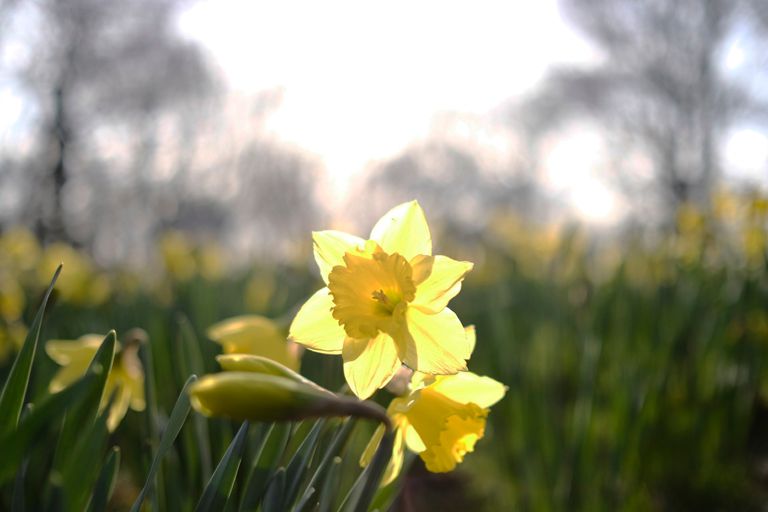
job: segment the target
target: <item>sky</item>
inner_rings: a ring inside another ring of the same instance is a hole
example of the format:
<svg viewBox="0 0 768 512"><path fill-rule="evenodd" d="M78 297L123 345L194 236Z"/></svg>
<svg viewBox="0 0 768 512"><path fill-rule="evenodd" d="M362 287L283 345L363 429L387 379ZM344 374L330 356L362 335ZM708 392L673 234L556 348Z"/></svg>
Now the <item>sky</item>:
<svg viewBox="0 0 768 512"><path fill-rule="evenodd" d="M429 0L376 2L292 0L281 2L218 1L200 1L182 15L179 23L183 34L203 44L235 92L247 95L266 90L280 91L281 103L268 119L267 128L275 137L298 146L319 157L326 166L338 205L344 204L344 194L352 177L372 163L395 155L411 145L443 129L446 119L467 118L471 127L462 136L504 152L503 127L497 125L494 114L506 102L533 89L552 65L595 62L597 55L561 18L554 0L531 2L489 1L462 2ZM566 157L551 159L551 170L569 200L586 219L598 221L615 213L618 204L593 169L595 144L582 145L578 139L560 150Z"/></svg>
<svg viewBox="0 0 768 512"><path fill-rule="evenodd" d="M457 137L503 158L510 149L509 134L498 119L501 106L535 88L551 67L560 64L590 65L600 57L561 17L555 0L529 2L476 0L472 2L435 0L373 2L364 0L295 0L273 1L237 0L202 0L191 4L179 17L178 26L183 36L200 43L234 97L244 102L268 95L280 99L259 129L318 158L327 170L326 188L330 188L330 209L343 207L351 180L375 163L393 157L410 146L435 135ZM578 128L554 144L546 158L542 180L556 196L563 198L583 220L596 223L612 223L622 214L622 203L607 184L600 163L605 151L599 136ZM764 174L768 157L768 140L763 132L745 126L729 136L723 152L731 177L753 179ZM0 138L9 138L29 116L18 93L0 77ZM725 54L725 68L738 69L744 59L738 39ZM4 62L23 53L23 45L5 44Z"/></svg>

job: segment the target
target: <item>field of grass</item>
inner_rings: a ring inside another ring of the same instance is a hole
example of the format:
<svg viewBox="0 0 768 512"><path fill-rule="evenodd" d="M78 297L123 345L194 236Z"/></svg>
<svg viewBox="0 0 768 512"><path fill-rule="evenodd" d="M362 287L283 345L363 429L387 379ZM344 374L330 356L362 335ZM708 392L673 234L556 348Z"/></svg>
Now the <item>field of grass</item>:
<svg viewBox="0 0 768 512"><path fill-rule="evenodd" d="M435 237L441 253L477 263L452 305L464 324L475 324L478 342L469 369L507 384L506 398L492 408L484 437L453 475L439 476L425 474L417 457L410 472L378 497L384 504L402 489L399 503L434 510L465 506L491 510L758 510L768 499L768 327L766 263L766 200L754 196L722 199L709 215L683 208L673 234L627 233L612 239L590 237L582 229L528 225L500 215L484 234L471 238ZM230 271L223 262L224 249L191 243L176 233L158 243L158 268L146 273L99 269L83 254L64 246L39 247L25 231L9 231L0 236L0 383L7 380L20 340L29 326L59 260L64 267L46 312L27 393L30 403L45 403L49 383L58 367L42 350L45 341L116 330L118 339L136 326L148 336L139 353L147 375L147 409L129 412L114 433L103 432L91 446L80 446L66 424L75 413L48 417L46 448L31 449L0 490L0 508L9 509L22 496L29 510L55 501L60 488L76 481L83 497L110 458L109 446L119 446L120 461L111 502L115 510L128 510L144 484L163 432L174 422L171 413L190 374L214 373L221 347L206 338L206 328L221 320L246 313L268 316L287 328L297 308L321 284L310 257L278 264L256 262L244 270ZM193 411L164 457L149 500L153 510L193 509L229 446L240 450L240 470L233 476L228 510L238 510L254 481L275 482L275 469L283 465L302 493L335 435L350 435L326 482L334 483L333 503L316 503L335 510L359 473L358 458L375 425L359 420L345 430L338 419L274 426L265 444L267 455L257 456L269 425L253 423L237 442L238 423L202 417ZM343 386L340 358L304 352L301 374L334 391ZM309 454L300 473L292 473L293 453ZM280 501L262 504L262 510L280 510ZM256 467L256 478L246 485L250 467Z"/></svg>

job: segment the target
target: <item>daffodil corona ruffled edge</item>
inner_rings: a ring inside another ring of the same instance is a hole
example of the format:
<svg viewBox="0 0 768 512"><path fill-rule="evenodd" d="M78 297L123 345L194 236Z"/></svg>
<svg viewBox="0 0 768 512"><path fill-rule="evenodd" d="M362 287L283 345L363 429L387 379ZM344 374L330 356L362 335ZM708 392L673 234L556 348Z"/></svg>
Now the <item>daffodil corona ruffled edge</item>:
<svg viewBox="0 0 768 512"><path fill-rule="evenodd" d="M414 374L411 390L407 395L393 399L387 410L395 429L393 454L381 485L389 484L398 476L403 464L405 448L418 453L430 472L451 472L463 459L466 454L473 451L476 442L484 436L486 420L490 407L502 399L506 391L506 386L491 378L477 375L467 371L448 376L430 376L422 374ZM361 457L360 463L364 467L369 463L384 433L384 429L378 428Z"/></svg>
<svg viewBox="0 0 768 512"><path fill-rule="evenodd" d="M472 263L432 254L432 239L423 211L416 200L396 206L375 224L368 241L339 231L313 232L315 258L326 286L318 291L301 307L290 328L289 338L316 352L343 355L345 377L350 388L358 397L365 399L389 382L403 363L412 369L431 374L452 374L464 370L472 348L460 320L446 305L460 291L463 278L473 267Z"/></svg>

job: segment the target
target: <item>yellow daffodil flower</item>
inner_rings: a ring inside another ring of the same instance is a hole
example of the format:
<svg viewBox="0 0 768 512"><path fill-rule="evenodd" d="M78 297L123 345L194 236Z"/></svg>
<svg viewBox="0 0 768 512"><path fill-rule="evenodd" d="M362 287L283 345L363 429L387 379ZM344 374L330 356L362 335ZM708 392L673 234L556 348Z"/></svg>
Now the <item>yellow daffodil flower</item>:
<svg viewBox="0 0 768 512"><path fill-rule="evenodd" d="M423 211L416 200L393 208L376 223L368 240L338 231L313 232L314 253L321 275L327 286L318 291L302 307L290 327L289 338L316 352L342 355L346 380L353 392L362 399L369 398L377 389L386 385L404 362L411 369L431 374L452 374L464 370L471 351L461 323L455 313L445 306L460 291L462 279L473 267L472 263L459 261L443 256L432 256L432 241Z"/></svg>
<svg viewBox="0 0 768 512"><path fill-rule="evenodd" d="M139 340L138 336L131 336L124 347L117 346L117 351L103 394L100 409L104 408L114 393L114 396L107 421L108 431L114 431L125 415L129 407L137 412L145 409L144 375L141 363L138 357ZM84 374L105 336L96 334L87 334L75 340L51 340L46 343L45 350L49 357L62 367L50 382L49 391L55 393L70 385Z"/></svg>
<svg viewBox="0 0 768 512"><path fill-rule="evenodd" d="M300 366L299 347L293 343L286 340L286 335L275 322L265 317L254 315L248 315L231 318L220 322L210 327L207 332L209 338L222 346L225 354L248 354L262 356L273 360L297 372Z"/></svg>
<svg viewBox="0 0 768 512"><path fill-rule="evenodd" d="M460 372L454 375L440 376L414 375L413 388L406 396L394 398L387 410L395 429L393 454L383 479L382 486L392 482L400 472L403 463L405 447L419 454L429 472L451 472L463 459L465 454L473 451L475 443L483 437L489 407L500 400L507 390L504 385L488 377L482 377L470 372ZM378 428L361 458L360 464L365 467L370 461L384 433L384 428Z"/></svg>

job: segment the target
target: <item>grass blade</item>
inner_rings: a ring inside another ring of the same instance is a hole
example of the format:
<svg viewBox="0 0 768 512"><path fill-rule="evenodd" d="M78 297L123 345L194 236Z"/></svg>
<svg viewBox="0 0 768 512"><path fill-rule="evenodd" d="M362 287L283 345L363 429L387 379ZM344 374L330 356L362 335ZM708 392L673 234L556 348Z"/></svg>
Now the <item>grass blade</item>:
<svg viewBox="0 0 768 512"><path fill-rule="evenodd" d="M0 460L0 484L13 477L25 454L31 445L43 438L48 428L56 422L68 407L78 403L94 384L92 375L87 375L59 393L48 396L39 403L19 425L17 429L0 437L0 444L3 448Z"/></svg>
<svg viewBox="0 0 768 512"><path fill-rule="evenodd" d="M299 489L300 484L304 477L307 471L309 463L317 445L320 433L326 421L321 419L317 421L295 452L286 469L286 479L287 485L284 504L288 507L295 502Z"/></svg>
<svg viewBox="0 0 768 512"><path fill-rule="evenodd" d="M192 374L186 382L174 406L165 430L161 438L158 450L153 460L144 485L136 500L131 508L131 512L139 512L142 504L147 494L152 487L153 482L161 461L166 454L172 447L174 442L187 418L190 408L189 396L187 391L190 385L197 380L196 376Z"/></svg>
<svg viewBox="0 0 768 512"><path fill-rule="evenodd" d="M113 491L120 464L120 449L115 445L112 449L99 475L88 510L90 512L95 512L107 510L107 504Z"/></svg>
<svg viewBox="0 0 768 512"><path fill-rule="evenodd" d="M263 441L254 458L251 469L245 483L244 494L239 507L240 512L252 511L256 508L268 486L276 464L281 458L288 444L291 434L290 423L274 423L264 437Z"/></svg>
<svg viewBox="0 0 768 512"><path fill-rule="evenodd" d="M246 435L248 431L249 423L244 421L216 468L203 493L196 507L196 511L201 512L222 510L229 499L241 461L245 444Z"/></svg>
<svg viewBox="0 0 768 512"><path fill-rule="evenodd" d="M27 391L33 363L39 342L39 338L44 312L54 286L63 267L60 263L44 295L43 299L25 339L24 343L16 358L0 394L0 436L12 430L17 426Z"/></svg>

